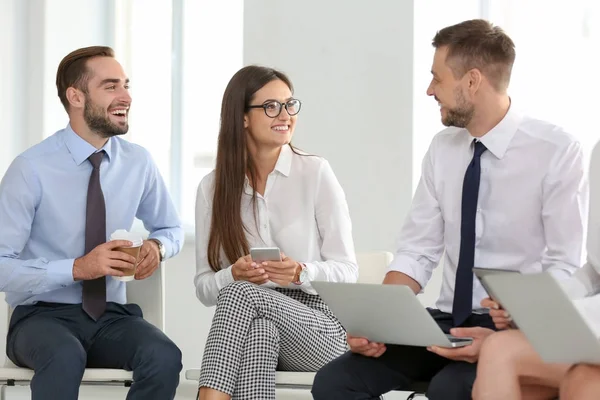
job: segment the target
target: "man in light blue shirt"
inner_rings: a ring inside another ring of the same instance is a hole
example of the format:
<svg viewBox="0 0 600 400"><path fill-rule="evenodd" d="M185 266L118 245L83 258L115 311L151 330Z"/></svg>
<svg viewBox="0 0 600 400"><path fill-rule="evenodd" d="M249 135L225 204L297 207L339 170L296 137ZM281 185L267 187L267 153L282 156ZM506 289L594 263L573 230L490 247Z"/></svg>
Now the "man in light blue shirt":
<svg viewBox="0 0 600 400"><path fill-rule="evenodd" d="M77 50L66 56L58 67L57 78L58 95L69 115L70 125L16 157L0 183L0 291L5 292L7 301L14 309L7 340L7 354L15 364L36 370L31 386L33 399L76 399L85 367L132 369L134 382L127 399L173 399L181 370L181 351L164 333L144 320L139 306L126 303L126 284L112 277L123 275L137 263L135 279L145 279L154 273L162 260L176 255L182 248L184 236L181 223L159 171L146 150L117 137L128 132L128 114L130 105L129 80L109 47L90 47ZM138 259L115 248L132 244L126 241L107 241L110 234L118 229L130 230L136 216L150 233L149 239L143 242Z"/></svg>

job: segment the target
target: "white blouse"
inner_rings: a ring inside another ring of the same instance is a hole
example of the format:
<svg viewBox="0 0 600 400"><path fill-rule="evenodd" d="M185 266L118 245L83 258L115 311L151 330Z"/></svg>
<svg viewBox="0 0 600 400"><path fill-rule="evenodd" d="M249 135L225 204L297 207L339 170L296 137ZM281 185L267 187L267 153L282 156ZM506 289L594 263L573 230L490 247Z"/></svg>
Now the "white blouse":
<svg viewBox="0 0 600 400"><path fill-rule="evenodd" d="M299 289L311 294L317 294L309 282L313 280L336 282L357 282L358 271L352 235L351 221L345 195L328 162L321 157L295 154L288 146L283 146L274 170L268 175L264 197L257 193L257 226L255 222L252 203L252 189L247 179L241 205L243 223L248 229L247 236L250 247L277 247L289 257L306 265L309 280L301 285L288 285L292 289ZM215 273L208 263L207 250L211 221L215 174L213 170L201 182L198 188L196 202L196 274L194 280L197 296L205 306L215 305L219 291L234 280L230 264L237 260L228 260L221 251L222 269ZM265 286L278 286L270 281Z"/></svg>

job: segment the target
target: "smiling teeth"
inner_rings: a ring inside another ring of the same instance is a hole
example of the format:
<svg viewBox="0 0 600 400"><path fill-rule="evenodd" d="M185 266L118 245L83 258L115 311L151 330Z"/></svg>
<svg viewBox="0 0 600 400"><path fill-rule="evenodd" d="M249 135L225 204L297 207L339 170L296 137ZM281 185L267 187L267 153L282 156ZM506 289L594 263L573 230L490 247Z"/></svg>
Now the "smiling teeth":
<svg viewBox="0 0 600 400"><path fill-rule="evenodd" d="M124 115L126 114L126 110L114 110L116 111L112 111L111 114L116 115Z"/></svg>
<svg viewBox="0 0 600 400"><path fill-rule="evenodd" d="M277 126L273 128L274 130L283 131L287 131L288 129L288 127L286 126Z"/></svg>

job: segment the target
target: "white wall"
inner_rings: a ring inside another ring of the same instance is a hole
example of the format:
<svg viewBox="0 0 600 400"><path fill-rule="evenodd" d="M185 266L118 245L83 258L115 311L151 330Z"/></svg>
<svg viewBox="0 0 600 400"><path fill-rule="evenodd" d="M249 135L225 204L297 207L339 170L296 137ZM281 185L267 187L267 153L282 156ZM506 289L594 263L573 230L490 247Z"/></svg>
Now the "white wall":
<svg viewBox="0 0 600 400"><path fill-rule="evenodd" d="M327 158L345 190L350 208L357 250L391 249L411 200L412 179L413 1L383 0L367 2L339 0L307 0L295 2L264 0L259 8L255 2L246 2L244 26L244 64L258 63L281 69L289 75L296 89L296 94L303 102L294 141L302 149Z"/></svg>

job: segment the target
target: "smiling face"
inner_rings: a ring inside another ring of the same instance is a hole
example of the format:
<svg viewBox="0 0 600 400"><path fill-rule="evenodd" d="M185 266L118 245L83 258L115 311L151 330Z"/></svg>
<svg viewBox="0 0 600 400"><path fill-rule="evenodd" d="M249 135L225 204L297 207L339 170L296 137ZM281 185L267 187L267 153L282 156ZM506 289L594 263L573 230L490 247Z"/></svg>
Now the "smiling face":
<svg viewBox="0 0 600 400"><path fill-rule="evenodd" d="M266 115L264 108L252 108L247 111L244 117L244 125L250 141L257 148L269 148L280 147L291 142L295 126L297 115L290 116L285 107L282 107L280 114L276 118L271 118ZM292 94L290 88L281 80L275 79L265 85L255 93L250 102L249 106L264 105L274 101L284 104L292 98Z"/></svg>
<svg viewBox="0 0 600 400"><path fill-rule="evenodd" d="M87 93L84 93L85 101L83 112L83 118L89 129L106 138L127 133L128 129L128 115L132 99L129 93L129 80L126 76L121 65L113 57L98 57L88 60L87 67L91 77L88 82Z"/></svg>
<svg viewBox="0 0 600 400"><path fill-rule="evenodd" d="M427 90L427 95L432 96L437 100L440 107L441 119L442 123L446 126L454 126L463 128L467 127L473 118L475 107L473 102L469 97L467 73L460 78L456 78L451 68L448 64L446 58L448 50L447 45L436 49L432 69L432 80Z"/></svg>

